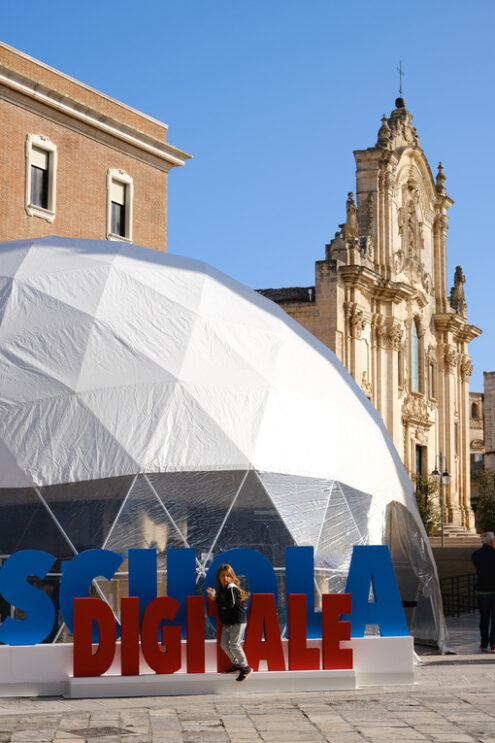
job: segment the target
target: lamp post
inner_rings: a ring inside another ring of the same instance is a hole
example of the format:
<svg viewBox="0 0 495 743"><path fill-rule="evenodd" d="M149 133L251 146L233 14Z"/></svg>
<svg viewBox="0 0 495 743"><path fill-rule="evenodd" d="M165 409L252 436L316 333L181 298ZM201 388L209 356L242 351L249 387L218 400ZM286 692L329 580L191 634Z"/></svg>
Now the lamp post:
<svg viewBox="0 0 495 743"><path fill-rule="evenodd" d="M440 490L441 522L441 547L444 548L444 487L448 486L451 480L451 476L447 469L446 457L441 454L437 454L435 468L431 474L432 478L439 484Z"/></svg>

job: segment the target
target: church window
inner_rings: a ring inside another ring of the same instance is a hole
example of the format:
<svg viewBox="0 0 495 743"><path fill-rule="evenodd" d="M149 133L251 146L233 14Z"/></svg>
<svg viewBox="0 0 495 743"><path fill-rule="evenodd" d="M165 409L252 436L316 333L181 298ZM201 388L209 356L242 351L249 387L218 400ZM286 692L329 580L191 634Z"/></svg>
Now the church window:
<svg viewBox="0 0 495 743"><path fill-rule="evenodd" d="M414 448L415 461L414 462L414 480L417 486L421 480L425 476L427 461L427 447L417 444L416 444Z"/></svg>
<svg viewBox="0 0 495 743"><path fill-rule="evenodd" d="M25 206L27 213L31 216L40 217L50 222L54 222L55 214L56 180L57 156L57 148L46 136L28 134L26 141L26 172L25 195Z"/></svg>
<svg viewBox="0 0 495 743"><path fill-rule="evenodd" d="M479 418L478 407L477 403L473 403L471 409L471 416L473 419L477 419Z"/></svg>
<svg viewBox="0 0 495 743"><path fill-rule="evenodd" d="M418 334L417 323L413 321L411 329L411 391L416 392L420 392L420 340Z"/></svg>

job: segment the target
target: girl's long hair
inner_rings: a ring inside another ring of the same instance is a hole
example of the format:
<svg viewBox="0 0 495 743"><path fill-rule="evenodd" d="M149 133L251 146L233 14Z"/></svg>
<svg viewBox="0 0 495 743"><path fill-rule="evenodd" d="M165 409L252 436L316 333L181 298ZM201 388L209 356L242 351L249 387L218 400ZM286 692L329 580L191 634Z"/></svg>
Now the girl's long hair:
<svg viewBox="0 0 495 743"><path fill-rule="evenodd" d="M231 565L227 564L221 564L217 570L216 575L216 585L217 597L224 589L220 582L220 573L227 573L232 583L234 583L239 590L241 595L241 600L243 601L249 598L250 594L242 589L240 585L240 582L235 573Z"/></svg>

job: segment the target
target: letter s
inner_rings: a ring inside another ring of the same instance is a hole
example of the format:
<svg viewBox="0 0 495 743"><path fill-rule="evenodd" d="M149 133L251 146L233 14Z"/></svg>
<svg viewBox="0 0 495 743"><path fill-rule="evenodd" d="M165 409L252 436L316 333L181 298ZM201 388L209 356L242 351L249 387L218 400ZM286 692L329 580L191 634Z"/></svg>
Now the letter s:
<svg viewBox="0 0 495 743"><path fill-rule="evenodd" d="M21 620L7 617L0 627L0 641L8 645L32 645L42 642L52 631L56 616L54 605L48 595L38 588L27 583L28 576L34 575L42 580L55 561L55 557L50 553L39 550L23 550L11 555L5 562L0 571L0 592L8 602L26 613L26 618Z"/></svg>

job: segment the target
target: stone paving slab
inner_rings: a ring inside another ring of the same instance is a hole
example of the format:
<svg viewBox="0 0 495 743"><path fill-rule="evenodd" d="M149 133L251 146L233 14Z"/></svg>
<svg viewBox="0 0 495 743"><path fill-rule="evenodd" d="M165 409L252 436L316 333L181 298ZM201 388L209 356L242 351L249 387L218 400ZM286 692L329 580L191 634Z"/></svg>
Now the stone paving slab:
<svg viewBox="0 0 495 743"><path fill-rule="evenodd" d="M414 686L379 687L348 691L297 693L249 694L247 680L245 693L234 697L220 696L119 699L66 700L59 698L36 698L28 699L0 698L0 743L235 743L268 742L301 743L417 743L424 741L443 743L495 743L495 655L479 653L476 615L467 615L448 623L455 655L433 655L425 648L415 672Z"/></svg>

